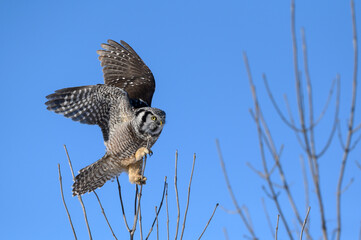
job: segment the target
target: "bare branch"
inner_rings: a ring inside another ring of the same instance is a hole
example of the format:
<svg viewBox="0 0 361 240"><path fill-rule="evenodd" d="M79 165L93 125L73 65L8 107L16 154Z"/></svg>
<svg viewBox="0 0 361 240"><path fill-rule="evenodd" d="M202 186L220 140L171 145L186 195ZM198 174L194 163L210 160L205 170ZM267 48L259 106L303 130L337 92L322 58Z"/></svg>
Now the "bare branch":
<svg viewBox="0 0 361 240"><path fill-rule="evenodd" d="M159 214L157 210L157 206L155 206L156 221L157 235L157 240L159 240L159 227L158 218L158 214Z"/></svg>
<svg viewBox="0 0 361 240"><path fill-rule="evenodd" d="M117 238L113 231L113 230L107 218L104 210L100 200L96 192L95 193L95 189L93 192L95 195L97 199L101 209L103 215L108 225L108 226L112 233L113 237L117 240Z"/></svg>
<svg viewBox="0 0 361 240"><path fill-rule="evenodd" d="M223 228L223 232L225 237L225 240L229 240L228 234L226 228ZM361 239L360 238L360 240L361 240Z"/></svg>
<svg viewBox="0 0 361 240"><path fill-rule="evenodd" d="M197 239L200 240L201 239L208 226L212 219L215 213L217 208L219 205L219 203L217 203L210 218L207 223L199 238Z"/></svg>
<svg viewBox="0 0 361 240"><path fill-rule="evenodd" d="M189 182L187 198L186 208L185 210L183 222L181 234L180 240L184 239L183 238L183 236L185 228L186 220L188 211L190 195L192 179L193 177L194 167L196 158L196 154L194 154L193 158L193 162L192 167L191 174Z"/></svg>
<svg viewBox="0 0 361 240"><path fill-rule="evenodd" d="M265 134L266 138L266 142L269 142L266 145L269 149L275 162L275 163L274 167L277 167L283 185L279 185L273 182L272 183L275 187L279 187L285 190L287 194L288 198L293 210L297 220L298 220L299 224L302 225L302 220L299 213L289 187L289 185L286 179L285 175L280 159L280 155L281 151L282 153L283 145L281 146L280 153L277 152L277 149L268 126L264 118L263 117L261 110L259 110L259 118L262 124ZM268 175L271 175L274 169L273 167ZM308 237L309 236L309 232L306 232ZM267 177L266 179L267 181L271 181L272 180L267 180ZM263 132L262 129L259 131ZM266 173L265 176L267 176ZM273 196L272 199L274 199Z"/></svg>
<svg viewBox="0 0 361 240"><path fill-rule="evenodd" d="M92 240L92 236L88 221L87 216L86 210L83 202L82 199L81 195L77 195L79 201L82 207L83 212L87 228L89 237L90 240ZM75 178L74 172L72 166L72 165L67 149L66 145L65 144L63 145L67 156L68 161L71 171L73 179L74 182L75 180L74 181Z"/></svg>
<svg viewBox="0 0 361 240"><path fill-rule="evenodd" d="M164 181L164 185L163 190L162 197L161 201L159 205L158 211L156 211L156 215L154 220L151 226L151 228L146 238L145 239L147 240L149 237L153 229L155 223L157 220L157 225L158 223L158 216L162 207L164 199L164 197L168 187L167 181L167 177L165 177ZM156 208L157 210L157 207ZM157 227L158 229L158 226Z"/></svg>
<svg viewBox="0 0 361 240"><path fill-rule="evenodd" d="M278 233L279 219L280 215L278 213L277 218L277 220L275 234L275 240L279 239L278 238Z"/></svg>
<svg viewBox="0 0 361 240"><path fill-rule="evenodd" d="M320 158L326 151L329 147L333 138L335 131L336 133L338 122L339 109L340 95L340 76L338 75L336 76L337 88L336 101L335 110L336 108L335 113L333 125L330 135L325 145L321 151L317 156L317 158Z"/></svg>
<svg viewBox="0 0 361 240"><path fill-rule="evenodd" d="M313 106L313 102L312 85L309 72L308 65L307 45L306 44L305 33L303 28L301 28L302 44L303 53L304 65L304 69L306 78L308 98L309 108L309 113L310 129L311 141L315 142L314 141L313 132L314 127ZM299 88L300 92L302 91L301 87L300 89Z"/></svg>
<svg viewBox="0 0 361 240"><path fill-rule="evenodd" d="M267 147L267 148L273 156L277 156L277 159L280 159L284 146L283 144L282 144L278 153L269 129L266 122L263 117L262 112L260 112L260 116L259 117L262 123L262 125L264 129L264 132L262 129L261 133L263 140ZM261 178L266 178L266 177L263 173L259 171L254 168L247 162L247 166L248 164L251 168L253 170L258 174L259 174ZM277 161L274 162L276 162L273 166L269 172L270 177L274 171L278 166L277 165ZM250 113L252 117L256 124L257 124L257 120L252 110L250 110Z"/></svg>
<svg viewBox="0 0 361 240"><path fill-rule="evenodd" d="M308 217L311 207L308 207L308 210L305 218L303 223L300 235L300 240L302 240L303 234L303 232L305 228L307 221Z"/></svg>
<svg viewBox="0 0 361 240"><path fill-rule="evenodd" d="M125 213L124 208L123 202L122 199L121 188L118 177L116 177L117 183L118 185L118 189L120 201L121 205L122 213L125 224L126 227L129 233L132 231L130 229L127 222Z"/></svg>
<svg viewBox="0 0 361 240"><path fill-rule="evenodd" d="M143 240L143 236L142 225L142 218L141 209L141 205L139 205L139 215L138 219L139 227L140 236L140 240Z"/></svg>
<svg viewBox="0 0 361 240"><path fill-rule="evenodd" d="M169 231L169 218L168 203L168 185L167 183L166 192L166 196L165 194L166 198L166 207L167 223L167 240L171 239L170 238Z"/></svg>
<svg viewBox="0 0 361 240"><path fill-rule="evenodd" d="M350 149L353 133L355 110L356 105L357 85L358 58L358 52L356 20L354 2L355 1L351 0L351 8L353 36L354 58L353 80L352 87L352 96L350 112L349 119L348 128L348 132L343 156L341 164L339 179L338 181L336 195L336 203L337 219L336 240L340 240L341 236L341 205L342 187L343 179L347 161L349 155Z"/></svg>
<svg viewBox="0 0 361 240"><path fill-rule="evenodd" d="M74 172L72 166L72 165L68 152L66 145L64 144L63 146L65 150L68 161L70 168L73 180L74 182L75 177Z"/></svg>
<svg viewBox="0 0 361 240"><path fill-rule="evenodd" d="M229 192L234 205L237 210L237 211L246 227L250 234L252 235L253 239L257 239L254 232L252 228L249 224L243 212L239 206L234 194L229 180L228 175L226 171L224 162L220 147L218 139L216 139L216 145L220 161L222 169L226 182L227 188Z"/></svg>
<svg viewBox="0 0 361 240"><path fill-rule="evenodd" d="M62 181L62 177L60 168L60 164L58 164L59 181L60 185L61 194L62 200L64 206L70 223L74 237L75 240L77 240L76 232L75 231L74 227L72 223L71 217L66 204L63 192Z"/></svg>
<svg viewBox="0 0 361 240"><path fill-rule="evenodd" d="M290 239L293 240L293 237L289 227L282 210L280 204L278 200L278 195L275 191L270 177L269 172L266 161L263 141L261 123L262 120L260 119L262 115L261 112L259 105L257 96L250 69L248 62L248 59L246 53L243 53L243 56L248 76L249 82L251 89L254 104L255 112L255 116L257 128L260 150L262 163L264 170L264 174L266 177L266 181L268 185L269 190L271 191L271 195L274 202L278 210Z"/></svg>
<svg viewBox="0 0 361 240"><path fill-rule="evenodd" d="M133 225L132 229L130 233L130 239L133 240L133 238L136 228L136 224L139 216L140 219L141 217L141 211L140 209L141 205L141 201L143 185L140 185L140 189L138 193L138 185L136 185L136 189L135 206L135 213L134 218ZM144 173L146 165L147 156L144 156L143 161L142 170L142 174L140 175L144 176ZM140 233L142 234L142 232L140 229ZM141 226L141 221L140 223L140 228Z"/></svg>
<svg viewBox="0 0 361 240"><path fill-rule="evenodd" d="M308 136L308 131L306 127L305 118L305 111L303 91L298 66L298 60L297 45L295 29L295 5L294 0L292 0L291 5L291 31L293 47L293 56L295 77L297 98L298 108L300 123L305 144L306 152L309 160L310 166L319 206L320 212L321 222L321 226L324 240L328 239L327 231L327 227L325 217L324 206L321 193L319 179L319 172L318 163L316 155L314 136L314 131L313 127L309 128L310 136ZM312 93L312 89L310 81L307 81L308 97L309 103L310 126L314 126L313 125L313 112Z"/></svg>
<svg viewBox="0 0 361 240"><path fill-rule="evenodd" d="M175 171L174 182L176 195L177 207L177 223L176 227L175 240L177 240L178 234L179 225L180 215L180 208L178 192L177 181L177 173L178 157L178 151L176 151L175 158Z"/></svg>

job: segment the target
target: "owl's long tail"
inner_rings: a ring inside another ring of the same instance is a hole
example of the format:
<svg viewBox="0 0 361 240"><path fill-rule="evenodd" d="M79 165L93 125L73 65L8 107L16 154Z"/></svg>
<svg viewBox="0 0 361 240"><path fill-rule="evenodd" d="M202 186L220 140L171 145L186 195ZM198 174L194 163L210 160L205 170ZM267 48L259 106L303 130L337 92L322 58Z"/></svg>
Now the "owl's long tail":
<svg viewBox="0 0 361 240"><path fill-rule="evenodd" d="M118 169L116 164L113 160L111 155L105 154L101 159L94 163L80 170L78 175L75 177L75 181L73 185L73 196L77 195L81 195L87 192L91 192L98 188L102 187L107 181L119 175L121 171L120 165Z"/></svg>

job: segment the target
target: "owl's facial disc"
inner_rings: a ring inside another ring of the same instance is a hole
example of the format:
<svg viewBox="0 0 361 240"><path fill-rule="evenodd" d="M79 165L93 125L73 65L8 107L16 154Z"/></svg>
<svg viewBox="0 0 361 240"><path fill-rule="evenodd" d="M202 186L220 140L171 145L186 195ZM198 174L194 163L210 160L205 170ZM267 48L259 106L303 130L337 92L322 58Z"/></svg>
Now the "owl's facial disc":
<svg viewBox="0 0 361 240"><path fill-rule="evenodd" d="M154 108L150 108L146 107L146 108L139 109L136 113L136 118L139 125L139 130L141 134L149 135L154 137L155 136L159 136L163 128L165 121L165 114L162 110Z"/></svg>

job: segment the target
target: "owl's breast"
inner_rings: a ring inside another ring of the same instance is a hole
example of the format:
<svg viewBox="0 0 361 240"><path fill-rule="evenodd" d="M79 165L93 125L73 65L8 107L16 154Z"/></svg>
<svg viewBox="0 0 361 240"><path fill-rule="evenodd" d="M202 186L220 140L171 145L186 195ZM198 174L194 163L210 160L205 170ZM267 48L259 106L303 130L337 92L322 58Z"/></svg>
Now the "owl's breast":
<svg viewBox="0 0 361 240"><path fill-rule="evenodd" d="M121 123L115 126L111 132L109 140L105 144L107 149L107 153L114 155L121 159L125 158L129 158L133 156L138 149L142 147L149 148L154 144L154 142L145 140L138 136L136 132L130 123Z"/></svg>

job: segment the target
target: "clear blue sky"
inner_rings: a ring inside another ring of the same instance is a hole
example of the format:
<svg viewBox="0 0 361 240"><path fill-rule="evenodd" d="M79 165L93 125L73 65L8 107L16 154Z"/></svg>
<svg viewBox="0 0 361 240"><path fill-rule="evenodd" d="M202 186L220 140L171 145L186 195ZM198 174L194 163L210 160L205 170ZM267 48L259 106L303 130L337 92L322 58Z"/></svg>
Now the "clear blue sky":
<svg viewBox="0 0 361 240"><path fill-rule="evenodd" d="M72 239L72 233L60 197L57 164L61 164L66 198L79 238L88 239L79 202L71 196L71 177L63 147L66 143L76 171L102 157L105 149L99 127L80 124L45 110L45 96L60 88L103 83L102 73L96 52L107 39L125 40L136 50L153 72L157 86L152 105L167 111L167 123L160 138L153 148L154 155L148 161L146 172L148 178L143 197L143 231L147 232L154 216L154 206L159 204L165 175L169 178L170 224L172 237L175 231L176 208L173 184L175 150L179 149L179 186L182 214L185 207L185 200L193 153L197 153L197 158L186 230L184 239L195 239L200 235L217 201L227 209L234 209L223 178L214 140L219 137L229 175L239 203L248 206L257 235L262 239L271 239L260 198L266 198L271 217L275 225L277 210L261 189L264 182L245 165L247 161L260 170L261 165L256 128L249 113L253 104L241 51L247 52L260 99L278 147L285 144L282 160L300 211L305 214L302 181L299 158L301 151L291 130L284 126L272 107L266 95L261 76L265 71L277 100L285 111L282 94L287 93L292 106L296 107L290 26L290 1L109 1L0 1L1 49L0 57L2 89L0 100L2 112L1 122L0 203L0 239ZM325 102L332 79L339 73L341 77L341 104L340 117L344 135L349 108L353 58L351 18L349 1L308 1L296 1L297 40L300 44L300 28L305 27L309 53L310 71L314 86L315 111L317 116ZM355 159L360 161L361 145L350 156L345 175L345 185L352 177L355 181L343 197L344 239L356 239L359 233L361 216L361 171L355 166ZM327 211L326 217L330 234L336 225L335 205L336 179L342 154L338 139L334 138L330 151L320 160L322 191ZM224 239L223 228L227 229L230 239L241 239L247 232L239 217L219 208L203 239ZM127 233L122 220L115 182L110 182L98 191L111 223L119 239L127 239ZM93 194L87 194L84 198L94 239L112 239ZM311 185L311 230L317 238L321 236L317 202ZM129 219L132 212L134 189L124 174L120 177ZM333 109L328 111L317 132L318 150L324 144L333 114ZM281 193L281 198L292 229L296 229L285 194ZM161 239L166 239L165 207L161 215ZM357 0L356 11L359 30L361 25L361 3ZM279 229L280 239L288 239L281 223ZM360 123L360 101L358 97L356 123ZM275 181L280 182L277 175Z"/></svg>

